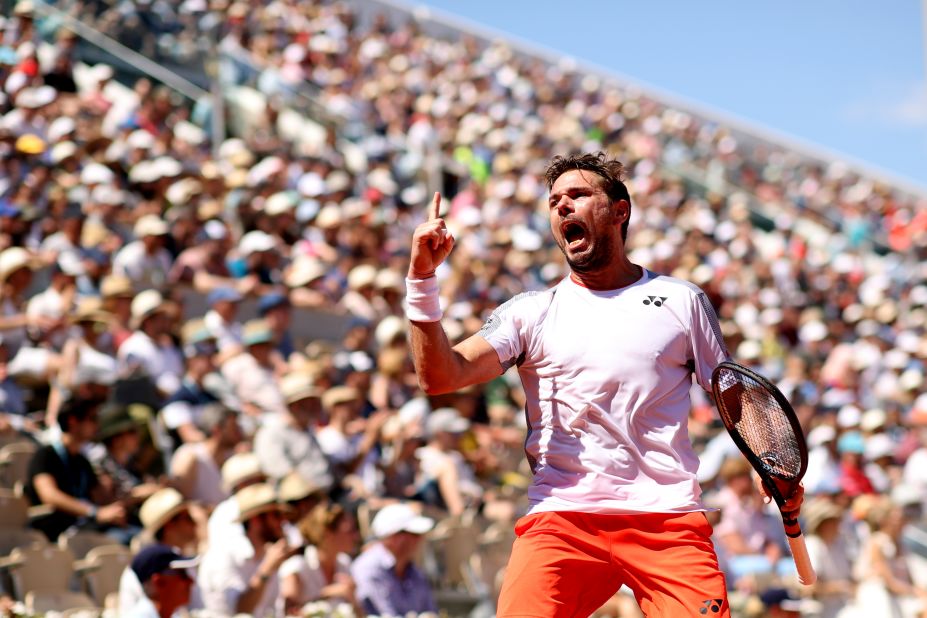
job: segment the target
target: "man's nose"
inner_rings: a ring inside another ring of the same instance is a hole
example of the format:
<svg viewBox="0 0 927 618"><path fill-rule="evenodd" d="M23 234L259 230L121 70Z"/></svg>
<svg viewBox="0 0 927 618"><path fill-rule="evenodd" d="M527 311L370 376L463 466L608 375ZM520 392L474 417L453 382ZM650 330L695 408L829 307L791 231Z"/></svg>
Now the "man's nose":
<svg viewBox="0 0 927 618"><path fill-rule="evenodd" d="M568 196L564 196L557 202L556 206L558 214L562 216L569 213L573 211L573 202Z"/></svg>

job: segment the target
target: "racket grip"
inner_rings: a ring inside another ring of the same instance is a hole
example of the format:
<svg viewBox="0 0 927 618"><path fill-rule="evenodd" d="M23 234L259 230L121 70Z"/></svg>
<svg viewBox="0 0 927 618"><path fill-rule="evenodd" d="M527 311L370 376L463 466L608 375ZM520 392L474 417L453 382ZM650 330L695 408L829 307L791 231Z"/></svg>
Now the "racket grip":
<svg viewBox="0 0 927 618"><path fill-rule="evenodd" d="M800 532L796 537L787 536L788 542L796 567L800 584L807 586L814 584L817 578L808 553L803 535Z"/></svg>

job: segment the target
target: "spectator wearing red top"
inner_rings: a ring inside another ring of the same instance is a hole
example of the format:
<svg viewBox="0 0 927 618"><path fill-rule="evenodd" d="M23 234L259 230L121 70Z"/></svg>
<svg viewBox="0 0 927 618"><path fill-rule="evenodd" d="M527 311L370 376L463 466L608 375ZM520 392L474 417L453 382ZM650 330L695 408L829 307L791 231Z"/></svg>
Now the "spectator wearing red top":
<svg viewBox="0 0 927 618"><path fill-rule="evenodd" d="M862 494L871 494L876 492L864 469L865 440L860 432L852 431L843 434L838 441L838 450L840 458L840 485L845 495L852 498Z"/></svg>

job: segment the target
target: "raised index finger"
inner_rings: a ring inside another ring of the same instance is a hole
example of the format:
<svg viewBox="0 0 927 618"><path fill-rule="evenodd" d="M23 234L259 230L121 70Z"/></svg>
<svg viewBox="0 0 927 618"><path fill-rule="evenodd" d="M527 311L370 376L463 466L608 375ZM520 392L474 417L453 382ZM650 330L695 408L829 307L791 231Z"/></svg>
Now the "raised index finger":
<svg viewBox="0 0 927 618"><path fill-rule="evenodd" d="M429 220L432 220L440 218L440 213L441 195L439 192L435 192L431 206L429 210Z"/></svg>

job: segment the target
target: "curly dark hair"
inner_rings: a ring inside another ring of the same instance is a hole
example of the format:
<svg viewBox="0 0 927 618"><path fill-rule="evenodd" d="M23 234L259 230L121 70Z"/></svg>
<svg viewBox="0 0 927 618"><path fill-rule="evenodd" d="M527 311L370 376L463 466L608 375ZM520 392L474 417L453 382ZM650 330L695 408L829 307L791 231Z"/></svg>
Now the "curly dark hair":
<svg viewBox="0 0 927 618"><path fill-rule="evenodd" d="M625 167L619 160L610 158L605 152L574 154L566 156L555 156L551 161L545 173L545 178L549 191L557 179L566 172L573 170L585 170L593 172L601 178L601 187L612 201L624 200L628 203L630 216L631 201L630 195L624 181L626 177ZM622 238L626 241L629 219L622 225Z"/></svg>

